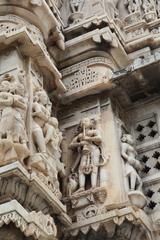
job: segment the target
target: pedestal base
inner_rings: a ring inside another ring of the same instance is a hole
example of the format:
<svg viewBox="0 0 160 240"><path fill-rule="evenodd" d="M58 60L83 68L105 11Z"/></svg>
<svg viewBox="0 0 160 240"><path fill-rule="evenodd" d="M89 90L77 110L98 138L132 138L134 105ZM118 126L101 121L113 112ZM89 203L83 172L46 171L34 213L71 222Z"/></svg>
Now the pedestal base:
<svg viewBox="0 0 160 240"><path fill-rule="evenodd" d="M131 204L141 209L142 209L146 206L147 202L147 200L145 196L144 196L142 192L138 191L132 191L128 193L129 201L130 199Z"/></svg>

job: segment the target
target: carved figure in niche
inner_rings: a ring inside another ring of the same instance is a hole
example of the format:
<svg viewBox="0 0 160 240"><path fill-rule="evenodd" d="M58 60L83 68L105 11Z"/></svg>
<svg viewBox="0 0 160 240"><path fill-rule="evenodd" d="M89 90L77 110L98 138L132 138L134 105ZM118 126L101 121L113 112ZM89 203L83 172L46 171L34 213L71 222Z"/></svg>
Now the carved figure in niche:
<svg viewBox="0 0 160 240"><path fill-rule="evenodd" d="M105 6L106 11L109 18L112 19L116 18L118 15L118 11L117 7L119 0L104 0Z"/></svg>
<svg viewBox="0 0 160 240"><path fill-rule="evenodd" d="M143 0L143 4L142 7L144 11L144 13L149 13L147 12L155 11L155 4L153 0Z"/></svg>
<svg viewBox="0 0 160 240"><path fill-rule="evenodd" d="M142 188L142 181L138 173L138 171L142 169L142 166L140 162L136 159L137 155L136 151L134 147L134 142L132 136L129 134L123 134L122 138L121 139L121 146L122 150L121 154L123 159L124 159L125 165L126 175L128 182L129 190L131 191L140 190L141 192Z"/></svg>
<svg viewBox="0 0 160 240"><path fill-rule="evenodd" d="M97 187L98 171L98 169L101 164L100 162L101 156L100 146L102 141L100 133L98 129L94 128L94 124L92 120L88 118L83 118L80 124L80 128L81 128L80 132L73 140L70 145L70 148L74 150L75 148L77 151L78 155L75 163L72 169L72 172L74 172L78 165L79 181L79 190L77 191L83 191L85 190L86 178L87 175L90 175L91 179L91 187L93 188Z"/></svg>
<svg viewBox="0 0 160 240"><path fill-rule="evenodd" d="M31 166L36 172L39 177L52 187L53 191L56 188L59 192L59 187L58 174L63 177L65 174L65 169L64 164L60 161L61 155L61 151L60 146L62 139L62 134L59 130L58 126L58 122L56 118L51 116L51 108L52 106L47 94L43 89L35 92L34 101L32 107L32 115L33 119L32 128L33 142L35 147L34 152L35 152L31 157Z"/></svg>
<svg viewBox="0 0 160 240"><path fill-rule="evenodd" d="M33 120L33 136L34 142L36 146L37 152L44 153L46 153L46 146L45 139L43 133L43 129L45 125L46 122L48 122L51 112L50 108L48 108L48 97L45 91L43 89L42 91L36 92L35 95L33 105L33 114L32 112Z"/></svg>
<svg viewBox="0 0 160 240"><path fill-rule="evenodd" d="M125 0L124 5L127 7L128 11L130 14L141 11L141 9L142 1L140 0Z"/></svg>
<svg viewBox="0 0 160 240"><path fill-rule="evenodd" d="M64 164L60 161L61 155L61 150L60 146L63 138L62 135L62 134L59 130L58 124L58 120L54 117L50 117L48 121L45 125L43 131L45 139L46 148L48 156L50 156L50 158L48 164L49 166L50 164L50 171L54 180L54 182L56 182L58 187L59 187L58 176L58 172L62 178L63 177L65 176L65 169Z"/></svg>
<svg viewBox="0 0 160 240"><path fill-rule="evenodd" d="M32 128L33 141L37 152L39 153L39 157L41 160L35 163L32 157L32 167L34 167L39 171L46 175L48 175L47 166L47 152L44 134L43 131L43 129L45 125L48 121L50 117L51 113L51 104L47 95L45 91L44 90L40 90L40 91L35 92L34 103L33 101L32 111L32 115L33 119Z"/></svg>
<svg viewBox="0 0 160 240"><path fill-rule="evenodd" d="M0 108L1 112L0 127L1 161L19 160L23 163L24 159L29 156L29 151L27 146L28 138L26 132L25 123L27 106L26 99L24 95L24 87L22 83L17 79L13 76L7 73L2 80L0 84ZM4 150L7 145L8 151ZM8 149L9 145L11 149ZM21 95L18 94L21 92Z"/></svg>

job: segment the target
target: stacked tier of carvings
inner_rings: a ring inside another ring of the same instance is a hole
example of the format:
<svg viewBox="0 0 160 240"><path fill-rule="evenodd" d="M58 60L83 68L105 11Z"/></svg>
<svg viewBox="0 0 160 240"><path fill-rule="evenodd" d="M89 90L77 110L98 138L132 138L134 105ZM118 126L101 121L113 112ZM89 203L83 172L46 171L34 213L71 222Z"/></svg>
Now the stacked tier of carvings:
<svg viewBox="0 0 160 240"><path fill-rule="evenodd" d="M102 11L104 8L109 18L112 19L118 15L118 12L116 7L119 1L120 0L92 0L90 4L91 4L93 9L96 8L97 12L98 11L100 7ZM71 12L71 14L69 18L70 21L75 24L79 22L84 18L85 4L87 4L87 1L83 0L69 0Z"/></svg>
<svg viewBox="0 0 160 240"><path fill-rule="evenodd" d="M58 173L65 174L63 163L60 161L61 153L60 145L62 140L62 135L58 128L58 122L56 118L51 116L51 109L52 105L44 89L40 87L34 90L33 96L34 94L33 102L30 101L26 88L26 76L24 71L20 70L16 76L8 73L3 76L0 83L0 110L1 114L0 119L0 166L19 160L29 171L35 171L38 176L45 182L59 191ZM29 119L28 114L32 115L31 121L28 125L32 130L27 129L27 122ZM29 112L29 106L32 106L32 113ZM29 134L31 130L31 137Z"/></svg>
<svg viewBox="0 0 160 240"><path fill-rule="evenodd" d="M145 19L150 22L160 17L160 1L158 0L125 0L124 3L124 4L127 9L129 14L134 15L134 16L137 15L137 21L138 19L143 17ZM135 20L135 17L134 18Z"/></svg>
<svg viewBox="0 0 160 240"><path fill-rule="evenodd" d="M71 169L71 173L69 177L68 184L68 195L71 199L77 196L82 197L85 191L89 194L89 193L93 193L93 196L96 192L104 195L105 184L107 172L106 167L107 162L110 160L110 156L106 157L103 153L102 144L102 138L100 132L96 126L96 122L88 118L83 118L80 123L79 130L80 128L79 134L74 137L70 145L70 149L77 152L77 157ZM127 182L127 189L129 198L132 204L136 205L142 209L146 204L146 199L142 192L142 181L139 175L138 171L142 170L142 165L137 158L137 154L135 150L134 143L132 136L124 133L121 138L121 155L124 161L125 169L125 174ZM89 183L87 175L90 177L90 183ZM100 203L106 200L104 198Z"/></svg>
<svg viewBox="0 0 160 240"><path fill-rule="evenodd" d="M124 3L128 10L128 11L130 14L138 11L144 11L142 12L147 13L151 11L155 11L157 10L159 14L159 9L160 1L158 0L125 0L125 2ZM158 8L156 7L157 5L158 7Z"/></svg>

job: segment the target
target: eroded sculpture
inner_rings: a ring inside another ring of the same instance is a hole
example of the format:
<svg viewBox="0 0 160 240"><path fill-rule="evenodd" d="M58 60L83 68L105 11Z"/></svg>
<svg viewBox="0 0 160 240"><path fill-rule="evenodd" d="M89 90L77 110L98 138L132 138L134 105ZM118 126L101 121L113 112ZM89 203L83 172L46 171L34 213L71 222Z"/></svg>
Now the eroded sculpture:
<svg viewBox="0 0 160 240"><path fill-rule="evenodd" d="M121 141L122 152L121 153L125 163L125 171L129 188L130 191L139 190L141 190L142 186L142 181L138 173L138 171L142 169L142 165L141 164L137 159L137 155L136 151L134 147L134 143L133 138L130 134L123 134Z"/></svg>
<svg viewBox="0 0 160 240"><path fill-rule="evenodd" d="M33 127L32 131L34 147L34 153L31 158L31 164L39 176L40 175L41 177L46 176L49 182L57 189L59 189L58 174L59 172L63 176L65 175L64 164L60 161L61 155L61 151L60 146L63 138L61 133L58 128L58 122L56 118L51 116L51 103L46 93L43 89L36 91L35 93L32 111L33 121L32 125Z"/></svg>
<svg viewBox="0 0 160 240"><path fill-rule="evenodd" d="M64 164L60 161L61 155L61 150L60 146L63 138L58 126L58 122L56 118L51 116L51 111L52 105L45 90L40 87L34 90L33 102L30 102L29 94L27 93L26 82L26 76L25 71L20 70L15 74L6 73L1 79L0 86L0 109L1 113L0 120L0 147L1 153L0 160L0 164L3 165L19 160L27 170L36 172L37 175L44 179L46 183L50 183L52 187L59 190L58 173L62 176L65 176ZM28 120L29 122L28 114L31 114L30 125L27 125ZM28 126L31 128L31 140L29 136ZM29 112L29 106L32 106L32 113Z"/></svg>
<svg viewBox="0 0 160 240"><path fill-rule="evenodd" d="M99 167L105 164L105 161L102 156L101 148L102 138L100 132L95 126L95 125L94 121L89 118L83 118L80 123L80 129L79 133L72 141L70 145L70 149L75 150L76 150L77 154L77 160L76 158L73 168L72 166L72 170L73 174L76 170L78 173L79 183L79 187L78 192L86 190L87 184L86 180L86 176L90 176L90 183L89 188L95 189L98 185L98 173ZM73 188L76 187L76 180L75 175L71 175L72 185Z"/></svg>
<svg viewBox="0 0 160 240"><path fill-rule="evenodd" d="M16 77L10 74L6 74L2 79L0 85L0 108L1 112L0 125L0 133L1 161L0 159L1 165L5 165L7 162L11 162L16 160L20 160L22 164L24 164L23 160L29 156L28 141L25 124L26 119L27 101L27 97L25 94L25 90L24 83L21 82L23 73L23 72L18 73Z"/></svg>

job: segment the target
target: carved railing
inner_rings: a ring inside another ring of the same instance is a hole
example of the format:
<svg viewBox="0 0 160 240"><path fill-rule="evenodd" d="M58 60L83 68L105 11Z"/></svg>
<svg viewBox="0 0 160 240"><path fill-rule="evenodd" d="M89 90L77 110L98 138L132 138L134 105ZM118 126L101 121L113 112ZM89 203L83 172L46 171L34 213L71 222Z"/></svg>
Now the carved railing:
<svg viewBox="0 0 160 240"><path fill-rule="evenodd" d="M158 25L160 20L160 1L158 0L128 0L124 1L124 6L129 14L123 19L123 26L120 27L125 34L124 37L124 42L125 48L131 52L131 51L136 50L143 47L147 45L153 45L151 46L159 45L159 33L160 33Z"/></svg>

